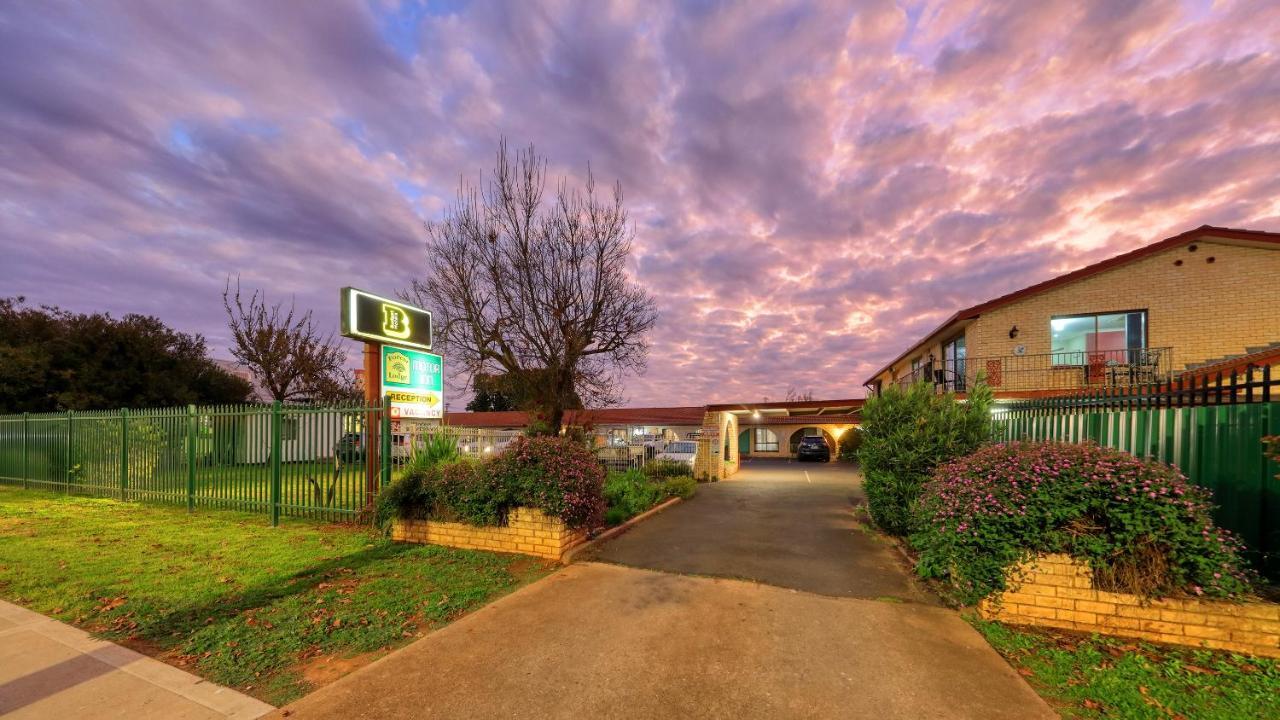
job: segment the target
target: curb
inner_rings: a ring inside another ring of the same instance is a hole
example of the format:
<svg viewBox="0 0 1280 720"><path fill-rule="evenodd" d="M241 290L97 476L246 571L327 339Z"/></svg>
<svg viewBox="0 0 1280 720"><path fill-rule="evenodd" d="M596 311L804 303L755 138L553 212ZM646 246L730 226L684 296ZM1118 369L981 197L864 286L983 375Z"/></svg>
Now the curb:
<svg viewBox="0 0 1280 720"><path fill-rule="evenodd" d="M582 552L594 547L622 534L635 525L662 511L683 501L682 497L673 497L617 526L609 529L588 541L577 545L569 549L561 556L560 563L565 566L573 563L575 558Z"/></svg>

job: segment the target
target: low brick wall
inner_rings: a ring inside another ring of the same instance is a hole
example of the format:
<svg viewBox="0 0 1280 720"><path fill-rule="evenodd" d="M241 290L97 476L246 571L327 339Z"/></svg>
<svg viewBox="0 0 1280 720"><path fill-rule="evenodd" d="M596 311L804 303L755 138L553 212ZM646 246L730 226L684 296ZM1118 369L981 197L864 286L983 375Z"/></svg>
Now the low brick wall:
<svg viewBox="0 0 1280 720"><path fill-rule="evenodd" d="M428 520L395 520L391 534L394 540L463 548L518 553L559 560L564 552L587 539L585 531L568 529L559 518L551 517L536 509L520 507L509 512L507 525L501 526L475 526L463 523Z"/></svg>
<svg viewBox="0 0 1280 720"><path fill-rule="evenodd" d="M979 603L981 617L1016 624L1047 626L1176 644L1206 647L1280 658L1280 604L1259 602L1240 603L1225 601L1186 599L1143 600L1135 595L1094 590L1091 572L1087 565L1064 555L1044 555L1010 573L1009 589L997 597Z"/></svg>

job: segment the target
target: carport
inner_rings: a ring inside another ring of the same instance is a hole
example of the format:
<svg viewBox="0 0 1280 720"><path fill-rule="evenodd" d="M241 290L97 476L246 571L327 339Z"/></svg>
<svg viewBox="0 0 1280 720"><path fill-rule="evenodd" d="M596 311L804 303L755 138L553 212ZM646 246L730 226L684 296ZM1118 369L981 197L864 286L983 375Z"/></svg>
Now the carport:
<svg viewBox="0 0 1280 720"><path fill-rule="evenodd" d="M824 438L834 457L837 453L839 440L845 433L853 431L859 424L863 399L842 399L751 403L709 406L707 410L732 415L736 422L736 453L739 461L748 458L794 458L801 438L816 436Z"/></svg>

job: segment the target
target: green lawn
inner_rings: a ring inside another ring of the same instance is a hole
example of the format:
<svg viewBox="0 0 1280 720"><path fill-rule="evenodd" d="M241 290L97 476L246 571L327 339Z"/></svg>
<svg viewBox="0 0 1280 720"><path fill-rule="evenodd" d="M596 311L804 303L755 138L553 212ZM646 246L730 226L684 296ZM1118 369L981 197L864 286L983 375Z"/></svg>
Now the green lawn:
<svg viewBox="0 0 1280 720"><path fill-rule="evenodd" d="M482 552L395 544L364 529L294 520L269 528L262 515L210 510L189 514L184 509L0 487L0 597L65 621L278 705L301 696L315 686L550 571L550 566L526 558Z"/></svg>
<svg viewBox="0 0 1280 720"><path fill-rule="evenodd" d="M1217 720L1239 720L1243 718L1280 718L1280 661L1245 657L1219 652L1151 645L1143 642L1049 630L1014 628L997 623L974 620L975 626L1000 653L1066 718L1093 718Z"/></svg>

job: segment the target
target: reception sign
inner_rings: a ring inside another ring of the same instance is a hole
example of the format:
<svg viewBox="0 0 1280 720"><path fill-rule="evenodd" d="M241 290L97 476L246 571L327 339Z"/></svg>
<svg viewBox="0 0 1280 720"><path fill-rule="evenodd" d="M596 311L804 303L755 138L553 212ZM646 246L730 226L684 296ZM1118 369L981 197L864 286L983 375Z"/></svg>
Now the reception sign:
<svg viewBox="0 0 1280 720"><path fill-rule="evenodd" d="M382 383L382 393L390 398L392 418L438 419L443 417L443 401L442 358L438 355L384 344L381 349Z"/></svg>
<svg viewBox="0 0 1280 720"><path fill-rule="evenodd" d="M407 304L350 287L341 289L341 335L368 342L387 343L411 349L431 350L432 317L430 312Z"/></svg>

